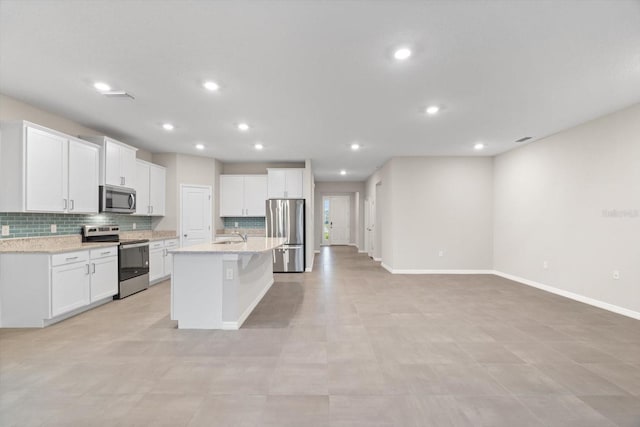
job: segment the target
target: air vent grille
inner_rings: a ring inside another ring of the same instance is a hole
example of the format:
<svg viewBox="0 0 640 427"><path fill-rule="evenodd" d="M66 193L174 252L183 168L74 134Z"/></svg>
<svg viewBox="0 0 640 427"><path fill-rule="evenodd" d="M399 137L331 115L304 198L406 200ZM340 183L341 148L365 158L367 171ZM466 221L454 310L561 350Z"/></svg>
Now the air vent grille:
<svg viewBox="0 0 640 427"><path fill-rule="evenodd" d="M134 100L135 98L134 96L124 91L110 91L106 92L101 93L107 97L122 98L126 98Z"/></svg>
<svg viewBox="0 0 640 427"><path fill-rule="evenodd" d="M515 142L519 143L524 142L530 139L532 139L532 137L531 137L527 136L529 137L524 137L517 140Z"/></svg>

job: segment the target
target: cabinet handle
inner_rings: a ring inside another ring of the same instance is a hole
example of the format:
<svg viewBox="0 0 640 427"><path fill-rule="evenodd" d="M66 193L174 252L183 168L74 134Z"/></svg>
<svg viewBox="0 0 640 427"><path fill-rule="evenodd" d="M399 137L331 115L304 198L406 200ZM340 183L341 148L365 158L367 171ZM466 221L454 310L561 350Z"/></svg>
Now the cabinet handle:
<svg viewBox="0 0 640 427"><path fill-rule="evenodd" d="M63 209L66 210L67 210L68 204L68 203L67 199L63 199Z"/></svg>
<svg viewBox="0 0 640 427"><path fill-rule="evenodd" d="M107 252L102 252L101 255L108 255L112 252L109 251L105 251Z"/></svg>
<svg viewBox="0 0 640 427"><path fill-rule="evenodd" d="M71 211L75 209L75 203L73 199L71 199L70 202L70 209L68 210L72 210Z"/></svg>
<svg viewBox="0 0 640 427"><path fill-rule="evenodd" d="M80 258L77 256L73 257L69 257L64 260L69 261L74 260Z"/></svg>
<svg viewBox="0 0 640 427"><path fill-rule="evenodd" d="M121 185L125 185L125 177L121 177Z"/></svg>
<svg viewBox="0 0 640 427"><path fill-rule="evenodd" d="M89 264L86 264L86 274L89 275L90 273L90 268Z"/></svg>
<svg viewBox="0 0 640 427"><path fill-rule="evenodd" d="M94 263L92 263L92 274L95 274L96 272L96 264Z"/></svg>

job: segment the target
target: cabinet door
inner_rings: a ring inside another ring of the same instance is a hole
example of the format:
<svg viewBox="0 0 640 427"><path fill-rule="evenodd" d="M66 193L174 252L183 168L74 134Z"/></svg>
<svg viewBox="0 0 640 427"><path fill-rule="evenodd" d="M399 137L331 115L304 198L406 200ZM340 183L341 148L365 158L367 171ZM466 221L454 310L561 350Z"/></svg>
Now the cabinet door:
<svg viewBox="0 0 640 427"><path fill-rule="evenodd" d="M164 275L164 249L150 251L149 256L149 281L153 281L163 277Z"/></svg>
<svg viewBox="0 0 640 427"><path fill-rule="evenodd" d="M52 317L59 315L89 304L90 302L90 283L89 264L85 263L76 263L59 266L52 268L51 293L51 307Z"/></svg>
<svg viewBox="0 0 640 427"><path fill-rule="evenodd" d="M244 177L237 175L220 175L220 217L236 217L244 215Z"/></svg>
<svg viewBox="0 0 640 427"><path fill-rule="evenodd" d="M115 295L118 293L118 257L107 257L105 258L91 260L90 302L92 303L101 299Z"/></svg>
<svg viewBox="0 0 640 427"><path fill-rule="evenodd" d="M149 181L150 173L149 174L150 166L141 162L137 162L136 167L136 188L135 186L136 194L136 215L149 215L151 211L150 206L150 179Z"/></svg>
<svg viewBox="0 0 640 427"><path fill-rule="evenodd" d="M265 202L267 198L267 188L268 184L266 175L256 175L254 176L245 176L244 183L244 200L245 216L254 217L265 217Z"/></svg>
<svg viewBox="0 0 640 427"><path fill-rule="evenodd" d="M68 211L72 213L98 213L98 187L99 165L99 152L97 148L70 139L69 144L69 167L68 171L69 189L69 200Z"/></svg>
<svg viewBox="0 0 640 427"><path fill-rule="evenodd" d="M285 198L286 181L285 170L268 170L268 199L280 199Z"/></svg>
<svg viewBox="0 0 640 427"><path fill-rule="evenodd" d="M108 140L107 140L103 148L105 159L105 181L106 185L110 185L121 186L123 177L120 170L120 145Z"/></svg>
<svg viewBox="0 0 640 427"><path fill-rule="evenodd" d="M152 215L157 216L165 216L165 198L166 176L166 171L163 167L155 166L150 166L149 183L150 181L149 189L151 212Z"/></svg>
<svg viewBox="0 0 640 427"><path fill-rule="evenodd" d="M286 177L286 193L285 197L290 199L294 199L303 198L303 169L290 169L285 171Z"/></svg>
<svg viewBox="0 0 640 427"><path fill-rule="evenodd" d="M64 212L68 204L68 139L33 128L26 128L26 135L26 211Z"/></svg>
<svg viewBox="0 0 640 427"><path fill-rule="evenodd" d="M119 148L120 170L121 175L123 178L123 186L129 188L136 188L136 154L135 150L126 147L120 146Z"/></svg>

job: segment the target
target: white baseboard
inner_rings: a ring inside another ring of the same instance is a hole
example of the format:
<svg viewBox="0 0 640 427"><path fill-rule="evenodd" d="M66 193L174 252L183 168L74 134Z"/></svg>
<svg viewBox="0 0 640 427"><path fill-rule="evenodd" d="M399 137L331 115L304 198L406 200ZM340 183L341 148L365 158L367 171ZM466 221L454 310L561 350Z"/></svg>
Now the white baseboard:
<svg viewBox="0 0 640 427"><path fill-rule="evenodd" d="M273 277L247 308L242 314L237 321L222 321L222 330L238 330L249 316L268 291L274 282Z"/></svg>
<svg viewBox="0 0 640 427"><path fill-rule="evenodd" d="M380 258L373 257L373 260L377 262L381 262L383 260Z"/></svg>
<svg viewBox="0 0 640 427"><path fill-rule="evenodd" d="M600 308L609 311L629 317L640 320L640 312L638 312L608 303L588 297L534 281L509 274L498 271L494 271L493 274L525 285L533 287L580 302Z"/></svg>
<svg viewBox="0 0 640 427"><path fill-rule="evenodd" d="M362 254L366 254L369 253L365 250L358 250L358 253Z"/></svg>
<svg viewBox="0 0 640 427"><path fill-rule="evenodd" d="M381 267L382 267L386 270L392 274L393 274L393 269L387 265L383 262L381 262ZM374 260L375 261L376 261L375 257Z"/></svg>
<svg viewBox="0 0 640 427"><path fill-rule="evenodd" d="M320 252L320 250L314 250L314 253L319 254Z"/></svg>
<svg viewBox="0 0 640 427"><path fill-rule="evenodd" d="M311 272L313 271L313 267L311 266L312 267L307 267L305 268L305 272Z"/></svg>

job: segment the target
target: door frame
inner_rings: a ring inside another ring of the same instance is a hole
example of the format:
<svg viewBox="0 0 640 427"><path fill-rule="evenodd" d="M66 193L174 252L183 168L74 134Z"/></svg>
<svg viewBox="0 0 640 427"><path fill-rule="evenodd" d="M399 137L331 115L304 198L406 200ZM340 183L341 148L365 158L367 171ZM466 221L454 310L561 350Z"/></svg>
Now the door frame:
<svg viewBox="0 0 640 427"><path fill-rule="evenodd" d="M185 188L195 188L209 190L210 198L210 202L209 206L210 210L209 221L209 229L210 233L208 233L209 243L213 240L213 229L212 231L213 223L212 216L214 211L213 206L214 195L213 193L212 186L208 185L186 184L180 184L179 187L180 187L179 196L178 226L179 231L180 245L182 247L184 243L183 224L182 214L183 208L183 192Z"/></svg>

